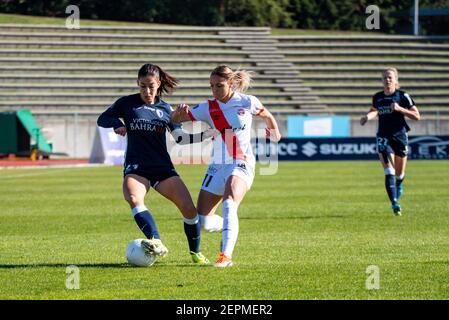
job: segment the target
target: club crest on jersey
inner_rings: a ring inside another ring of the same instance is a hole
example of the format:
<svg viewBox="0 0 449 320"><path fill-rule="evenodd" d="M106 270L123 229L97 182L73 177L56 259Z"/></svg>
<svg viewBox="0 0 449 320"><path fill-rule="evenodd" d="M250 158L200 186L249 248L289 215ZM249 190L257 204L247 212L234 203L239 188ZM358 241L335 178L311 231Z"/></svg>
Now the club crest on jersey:
<svg viewBox="0 0 449 320"><path fill-rule="evenodd" d="M157 109L153 107L150 107L146 105L143 105L139 107L134 110L146 109L144 110L149 110L156 113L159 118L163 118L164 114L162 110Z"/></svg>
<svg viewBox="0 0 449 320"><path fill-rule="evenodd" d="M245 109L241 108L239 109L238 109L237 113L240 117L241 116L245 115Z"/></svg>

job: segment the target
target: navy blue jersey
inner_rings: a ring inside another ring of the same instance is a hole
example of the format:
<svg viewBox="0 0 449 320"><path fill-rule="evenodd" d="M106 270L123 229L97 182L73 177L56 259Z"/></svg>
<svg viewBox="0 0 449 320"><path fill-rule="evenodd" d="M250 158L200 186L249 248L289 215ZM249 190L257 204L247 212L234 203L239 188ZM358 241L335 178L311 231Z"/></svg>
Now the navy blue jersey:
<svg viewBox="0 0 449 320"><path fill-rule="evenodd" d="M181 127L172 123L170 118L171 110L171 106L165 102L159 99L156 104L148 105L141 99L140 94L137 94L121 97L98 118L97 124L102 127L116 129L126 125L127 135L127 147L125 159L125 166L128 164L138 164L146 166L159 167L166 167L173 166L166 145L166 129L172 131ZM119 118L123 118L124 124L122 122Z"/></svg>
<svg viewBox="0 0 449 320"><path fill-rule="evenodd" d="M379 125L377 134L381 136L390 136L395 134L408 132L410 129L406 122L403 114L398 112L392 112L390 104L395 102L404 108L409 109L415 104L412 98L405 91L397 90L391 95L386 95L383 91L376 93L373 97L372 106L378 111Z"/></svg>

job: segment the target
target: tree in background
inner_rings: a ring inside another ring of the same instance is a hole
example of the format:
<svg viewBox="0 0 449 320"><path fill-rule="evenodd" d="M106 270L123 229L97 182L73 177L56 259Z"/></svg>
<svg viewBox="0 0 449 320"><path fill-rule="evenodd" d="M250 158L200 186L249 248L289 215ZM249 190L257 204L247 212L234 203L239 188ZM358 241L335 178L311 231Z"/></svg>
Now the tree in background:
<svg viewBox="0 0 449 320"><path fill-rule="evenodd" d="M222 0L221 3L222 13L225 17L225 24L230 25L266 26L281 27L294 27L294 22L291 17L292 15L288 10L289 0Z"/></svg>
<svg viewBox="0 0 449 320"><path fill-rule="evenodd" d="M31 1L17 0L1 0L0 5L0 12L36 15L51 17L65 17L65 7L71 4L79 6L81 13L81 18L111 20L196 25L264 26L309 29L365 31L365 21L368 16L365 11L369 5L377 5L380 9L380 31L388 33L411 32L412 18L406 13L414 6L414 0L397 1L393 0L236 0L125 0L118 1L102 0L35 0ZM448 34L449 16L420 17L421 34ZM449 8L449 0L420 0L420 8Z"/></svg>

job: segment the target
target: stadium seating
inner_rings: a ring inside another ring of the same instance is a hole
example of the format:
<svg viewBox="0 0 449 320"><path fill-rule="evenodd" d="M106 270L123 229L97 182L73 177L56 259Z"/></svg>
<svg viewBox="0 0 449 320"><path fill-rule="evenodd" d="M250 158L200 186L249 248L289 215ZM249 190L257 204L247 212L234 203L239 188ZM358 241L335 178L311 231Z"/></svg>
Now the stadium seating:
<svg viewBox="0 0 449 320"><path fill-rule="evenodd" d="M248 92L258 96L264 104L276 113L316 114L340 114L359 115L369 108L371 96L382 88L380 71L386 66L395 66L399 69L401 86L411 94L424 113L445 115L449 113L449 37L422 37L367 35L305 36L272 36L270 28L160 26L134 27L83 26L78 30L69 30L63 26L41 25L0 25L0 111L27 106L35 114L62 113L98 114L120 96L136 92L135 82L137 70L143 63L150 62L156 63L181 80L178 90L167 100L173 104L182 103L194 104L211 97L208 81L210 71L217 65L226 63L235 68L247 69L254 72L255 85Z"/></svg>
<svg viewBox="0 0 449 320"><path fill-rule="evenodd" d="M61 26L29 25L2 25L0 35L0 110L14 106L25 105L35 113L57 112L97 114L119 97L136 91L135 79L138 68L144 63L151 62L158 64L181 81L179 88L168 101L173 104L182 103L195 104L210 97L209 74L214 67L220 64L228 64L233 67L251 70L254 74L255 83L250 93L257 95L266 106L278 111L299 109L303 112L319 112L326 109L302 82L292 64L284 61L284 56L279 54L275 45L276 40L269 39L270 28L180 27L83 27L78 30L68 30Z"/></svg>
<svg viewBox="0 0 449 320"><path fill-rule="evenodd" d="M385 67L394 66L399 70L401 88L410 93L424 115L449 115L449 37L436 36L430 37L367 35L330 35L328 36L275 36L269 37L277 41L278 52L285 56L285 60L293 64L304 82L319 97L321 102L326 104L330 112L340 114L359 115L367 110L371 103L371 98L374 93L382 90L381 72Z"/></svg>

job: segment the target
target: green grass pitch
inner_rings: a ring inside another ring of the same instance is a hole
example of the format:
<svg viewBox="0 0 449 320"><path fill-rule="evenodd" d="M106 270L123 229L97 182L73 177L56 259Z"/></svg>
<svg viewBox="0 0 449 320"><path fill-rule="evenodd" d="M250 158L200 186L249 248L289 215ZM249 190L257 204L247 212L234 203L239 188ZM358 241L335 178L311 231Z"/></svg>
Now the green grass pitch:
<svg viewBox="0 0 449 320"><path fill-rule="evenodd" d="M115 167L0 170L0 299L259 299L264 300L295 299L449 299L449 161L409 161L402 202L403 217L393 216L385 193L383 171L377 161L364 162L318 162L280 163L278 173L272 176L257 176L252 188L239 208L240 234L234 255L235 267L224 269L192 265L188 254L181 216L173 204L151 189L145 202L155 216L164 242L170 250L169 255L150 268L135 268L126 264L125 248L132 239L143 237L133 220L121 192L121 168ZM202 165L178 165L178 171L196 200L206 167ZM213 261L218 252L221 235L202 233L202 252ZM71 264L79 267L80 289L71 291L65 287L69 275L65 268ZM378 273L367 272L370 266L376 266ZM366 287L367 282L375 287Z"/></svg>

